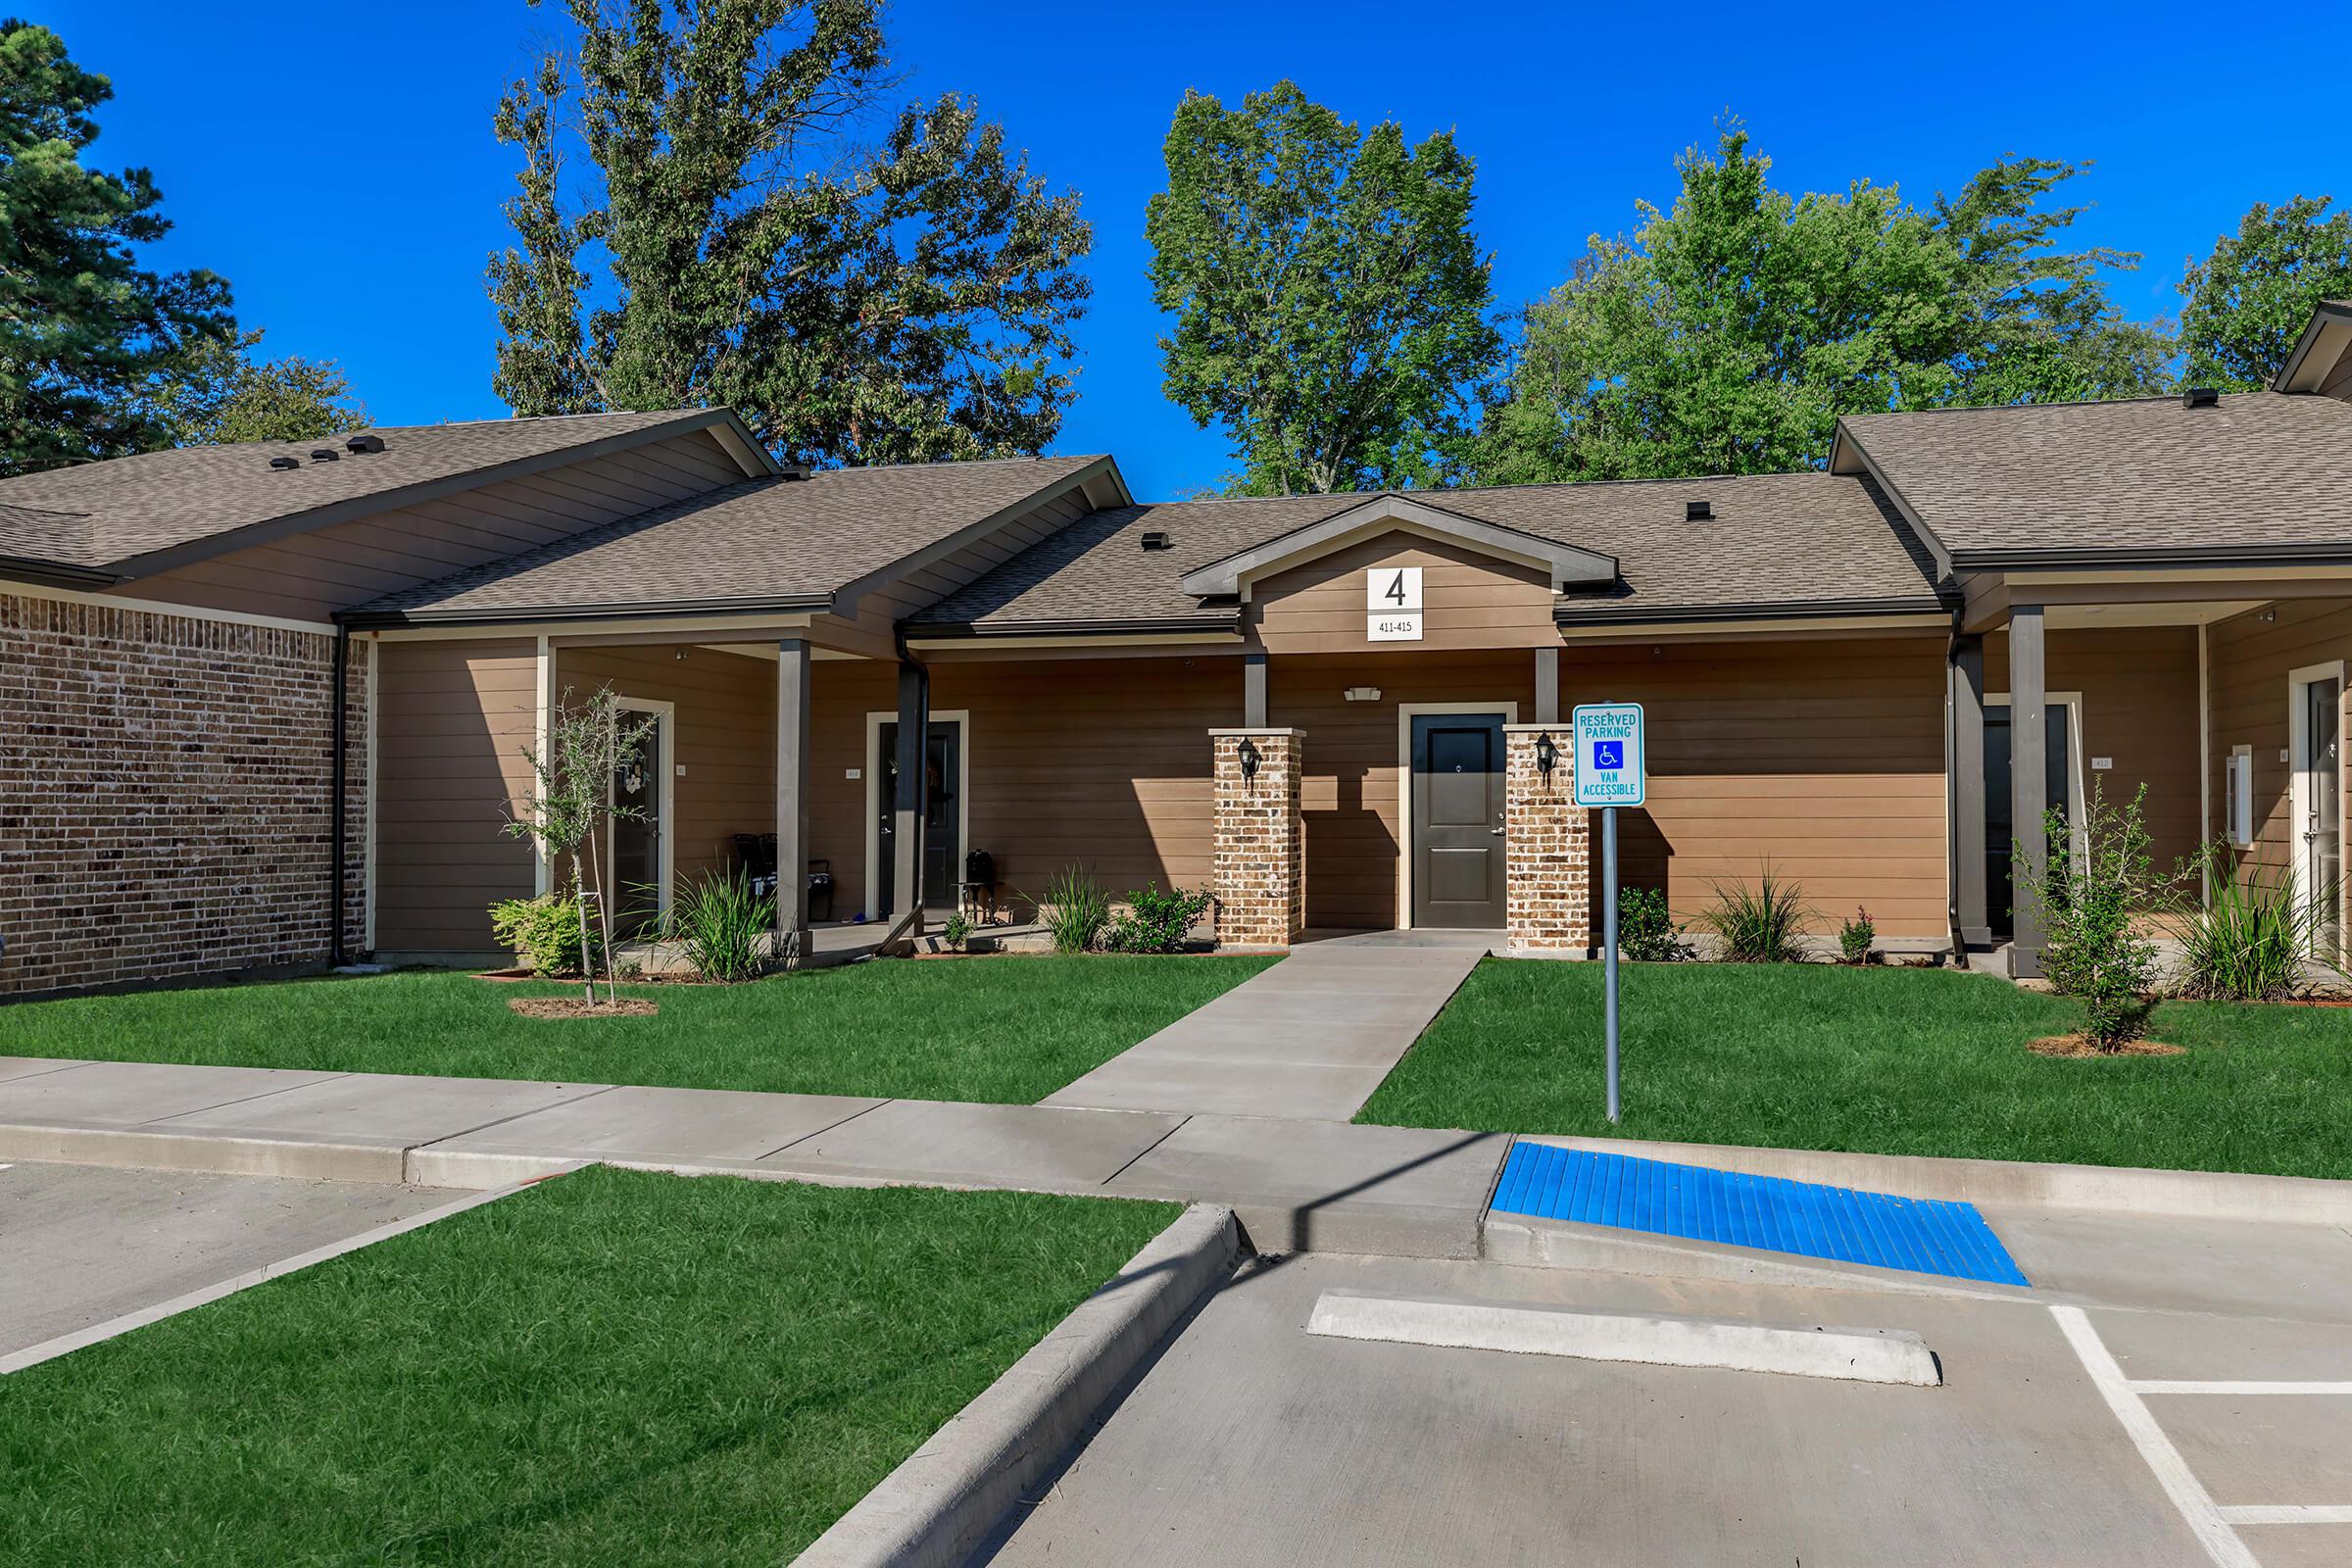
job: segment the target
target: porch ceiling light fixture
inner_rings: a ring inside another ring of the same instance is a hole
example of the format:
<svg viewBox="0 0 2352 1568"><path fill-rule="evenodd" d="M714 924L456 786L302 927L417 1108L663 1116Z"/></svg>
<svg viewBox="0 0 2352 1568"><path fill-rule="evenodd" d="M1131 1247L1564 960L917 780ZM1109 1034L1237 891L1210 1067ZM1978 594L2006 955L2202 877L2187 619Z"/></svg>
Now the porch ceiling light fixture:
<svg viewBox="0 0 2352 1568"><path fill-rule="evenodd" d="M1238 750L1238 760L1245 780L1252 780L1259 769L1261 759L1259 752L1247 736L1241 740Z"/></svg>
<svg viewBox="0 0 2352 1568"><path fill-rule="evenodd" d="M1547 778L1553 771L1558 761L1558 748L1547 731L1539 736L1535 745L1535 755L1540 773Z"/></svg>

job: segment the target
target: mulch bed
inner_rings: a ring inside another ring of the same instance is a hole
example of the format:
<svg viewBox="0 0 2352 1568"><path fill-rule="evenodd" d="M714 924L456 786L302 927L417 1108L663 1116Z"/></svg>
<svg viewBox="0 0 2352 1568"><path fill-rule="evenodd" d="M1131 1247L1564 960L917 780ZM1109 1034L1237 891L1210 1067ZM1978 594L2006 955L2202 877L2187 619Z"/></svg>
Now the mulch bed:
<svg viewBox="0 0 2352 1568"><path fill-rule="evenodd" d="M2028 1049L2034 1054L2051 1057L2066 1058L2179 1055L2185 1053L2185 1047L2146 1039L2132 1041L2111 1050L2103 1050L2081 1034L2037 1038L2029 1043Z"/></svg>
<svg viewBox="0 0 2352 1568"><path fill-rule="evenodd" d="M601 1018L620 1016L643 1016L657 1014L658 1004L648 1000L627 997L592 1003L577 997L529 997L511 999L508 1004L511 1010L526 1017L549 1019L560 1018Z"/></svg>

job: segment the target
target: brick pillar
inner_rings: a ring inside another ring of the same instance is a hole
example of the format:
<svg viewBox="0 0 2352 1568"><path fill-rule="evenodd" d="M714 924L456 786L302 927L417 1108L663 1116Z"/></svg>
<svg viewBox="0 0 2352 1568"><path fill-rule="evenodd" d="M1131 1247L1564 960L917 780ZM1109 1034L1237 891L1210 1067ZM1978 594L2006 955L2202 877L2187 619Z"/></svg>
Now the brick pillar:
<svg viewBox="0 0 2352 1568"><path fill-rule="evenodd" d="M1303 834L1300 808L1301 731L1284 728L1213 729L1213 888L1217 901L1217 935L1221 944L1259 947L1286 947L1304 930ZM1240 752L1245 739L1257 751L1258 764L1254 777L1244 778Z"/></svg>
<svg viewBox="0 0 2352 1568"><path fill-rule="evenodd" d="M1564 726L1505 725L1506 786L1507 950L1528 953L1587 952L1591 949L1592 811L1573 805L1573 748ZM1538 766L1536 742L1549 733L1557 749L1557 760L1548 777Z"/></svg>

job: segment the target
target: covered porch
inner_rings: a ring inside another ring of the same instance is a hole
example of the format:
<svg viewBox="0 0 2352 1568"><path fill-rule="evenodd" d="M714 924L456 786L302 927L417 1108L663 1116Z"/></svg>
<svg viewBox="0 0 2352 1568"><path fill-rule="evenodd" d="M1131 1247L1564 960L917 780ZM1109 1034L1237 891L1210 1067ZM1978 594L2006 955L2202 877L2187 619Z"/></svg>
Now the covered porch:
<svg viewBox="0 0 2352 1568"><path fill-rule="evenodd" d="M2093 796L2120 807L2145 786L2144 817L2158 874L2177 872L2176 898L2207 898L2205 852L2219 873L2277 886L2290 880L2298 898L2322 904L2323 960L2340 957L2342 921L2341 738L2347 659L2352 657L2352 577L2336 566L2290 571L2215 568L2199 570L2005 572L1968 582L1966 610L1948 652L1952 925L1964 950L2022 979L2038 975L2047 935L2031 907L2018 907L2009 879L2012 840L2030 876L2047 865L2042 813L2055 808L2077 826L2075 854L2083 853L2079 829Z"/></svg>

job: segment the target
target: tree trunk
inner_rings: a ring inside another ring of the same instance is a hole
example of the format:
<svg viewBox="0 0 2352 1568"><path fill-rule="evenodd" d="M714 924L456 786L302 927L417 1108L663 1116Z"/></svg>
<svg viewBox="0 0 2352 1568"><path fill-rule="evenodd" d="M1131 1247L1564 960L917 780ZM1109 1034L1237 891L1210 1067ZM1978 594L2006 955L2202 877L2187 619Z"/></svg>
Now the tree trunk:
<svg viewBox="0 0 2352 1568"><path fill-rule="evenodd" d="M572 855L574 873L574 903L579 924L582 945L581 957L586 1002L593 1007L595 998L594 987L594 953L585 901L585 884L582 880L582 867L579 853L575 846Z"/></svg>

